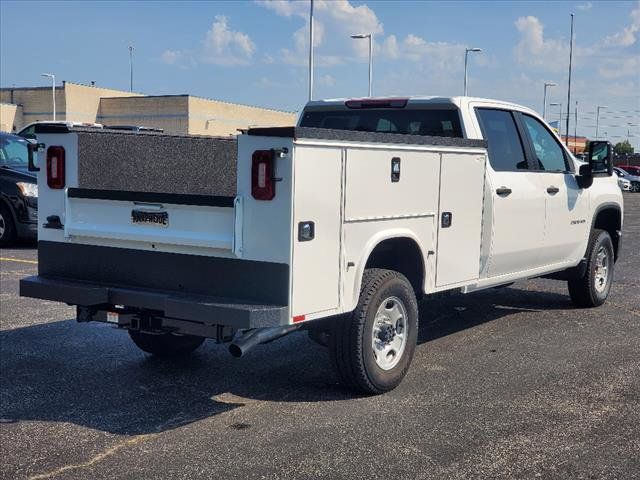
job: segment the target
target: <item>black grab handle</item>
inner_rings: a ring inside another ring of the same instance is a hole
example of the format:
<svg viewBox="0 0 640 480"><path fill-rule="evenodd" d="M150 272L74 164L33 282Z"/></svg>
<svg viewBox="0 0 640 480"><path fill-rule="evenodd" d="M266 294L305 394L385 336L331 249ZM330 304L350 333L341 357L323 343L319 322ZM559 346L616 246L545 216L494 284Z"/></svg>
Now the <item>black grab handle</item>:
<svg viewBox="0 0 640 480"><path fill-rule="evenodd" d="M43 149L45 145L41 143L34 143L28 142L27 148L28 152L28 170L34 172L40 171L40 168L35 166L34 159L34 152L36 152L40 149Z"/></svg>

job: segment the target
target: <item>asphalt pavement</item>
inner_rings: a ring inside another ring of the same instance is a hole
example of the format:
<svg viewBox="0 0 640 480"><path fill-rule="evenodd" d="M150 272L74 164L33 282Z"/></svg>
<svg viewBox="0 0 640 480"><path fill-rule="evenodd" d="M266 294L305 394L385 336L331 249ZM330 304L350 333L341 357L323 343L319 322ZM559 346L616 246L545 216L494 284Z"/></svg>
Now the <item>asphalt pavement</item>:
<svg viewBox="0 0 640 480"><path fill-rule="evenodd" d="M538 279L471 295L453 295L422 301L419 343L410 371L401 386L385 396L357 397L338 384L326 351L300 332L256 349L243 359L231 358L225 347L209 341L189 359L178 361L158 360L137 350L126 333L103 324L77 324L71 306L18 297L18 280L37 271L37 253L33 244L0 251L0 479L107 479L148 478L285 479L394 478L443 479L494 478L631 479L640 477L640 193L625 195L624 244L609 302L597 309L576 309L571 305L564 282Z"/></svg>

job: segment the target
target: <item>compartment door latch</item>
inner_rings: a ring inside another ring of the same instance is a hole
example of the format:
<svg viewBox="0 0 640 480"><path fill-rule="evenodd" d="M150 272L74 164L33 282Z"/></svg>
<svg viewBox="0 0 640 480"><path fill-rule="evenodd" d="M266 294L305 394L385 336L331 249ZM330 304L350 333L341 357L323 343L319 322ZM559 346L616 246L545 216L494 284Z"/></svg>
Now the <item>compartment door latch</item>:
<svg viewBox="0 0 640 480"><path fill-rule="evenodd" d="M401 168L401 159L398 157L393 157L391 160L391 182L394 183L399 182L400 178Z"/></svg>

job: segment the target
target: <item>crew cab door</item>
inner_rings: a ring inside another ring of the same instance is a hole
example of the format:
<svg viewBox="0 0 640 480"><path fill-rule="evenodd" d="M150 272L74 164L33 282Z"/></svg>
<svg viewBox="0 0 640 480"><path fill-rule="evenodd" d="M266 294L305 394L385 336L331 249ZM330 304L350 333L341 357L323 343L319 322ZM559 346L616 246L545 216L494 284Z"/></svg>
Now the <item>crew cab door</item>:
<svg viewBox="0 0 640 480"><path fill-rule="evenodd" d="M543 193L538 187L537 173L532 171L526 157L525 146L518 129L514 112L492 108L475 108L476 113L483 136L488 141L489 164L487 171L487 181L488 195L491 200L491 209L484 213L484 228L491 228L487 277L496 277L530 270L540 266L540 248L544 239L545 217L545 198Z"/></svg>
<svg viewBox="0 0 640 480"><path fill-rule="evenodd" d="M587 221L587 193L578 186L569 156L558 140L542 122L532 116L522 113L520 115L536 173L537 187L545 197L545 231L544 240L540 250L540 261L544 266L562 263L580 258L583 254L584 241L591 223Z"/></svg>

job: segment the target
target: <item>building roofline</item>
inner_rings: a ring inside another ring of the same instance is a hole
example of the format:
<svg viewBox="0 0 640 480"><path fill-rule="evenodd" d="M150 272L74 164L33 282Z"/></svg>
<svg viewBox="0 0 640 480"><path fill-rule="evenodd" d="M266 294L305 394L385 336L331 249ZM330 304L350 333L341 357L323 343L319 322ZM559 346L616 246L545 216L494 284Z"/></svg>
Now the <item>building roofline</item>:
<svg viewBox="0 0 640 480"><path fill-rule="evenodd" d="M143 98L155 99L158 98L176 98L181 97L192 98L233 106L238 106L260 110L265 110L277 113L291 114L293 115L297 113L293 111L286 111L253 105L249 105L240 103L229 102L221 100L187 94L167 94L163 95L145 95L141 97L123 97L119 96L113 97L101 97L101 99L111 99L126 100L134 98L138 99Z"/></svg>

